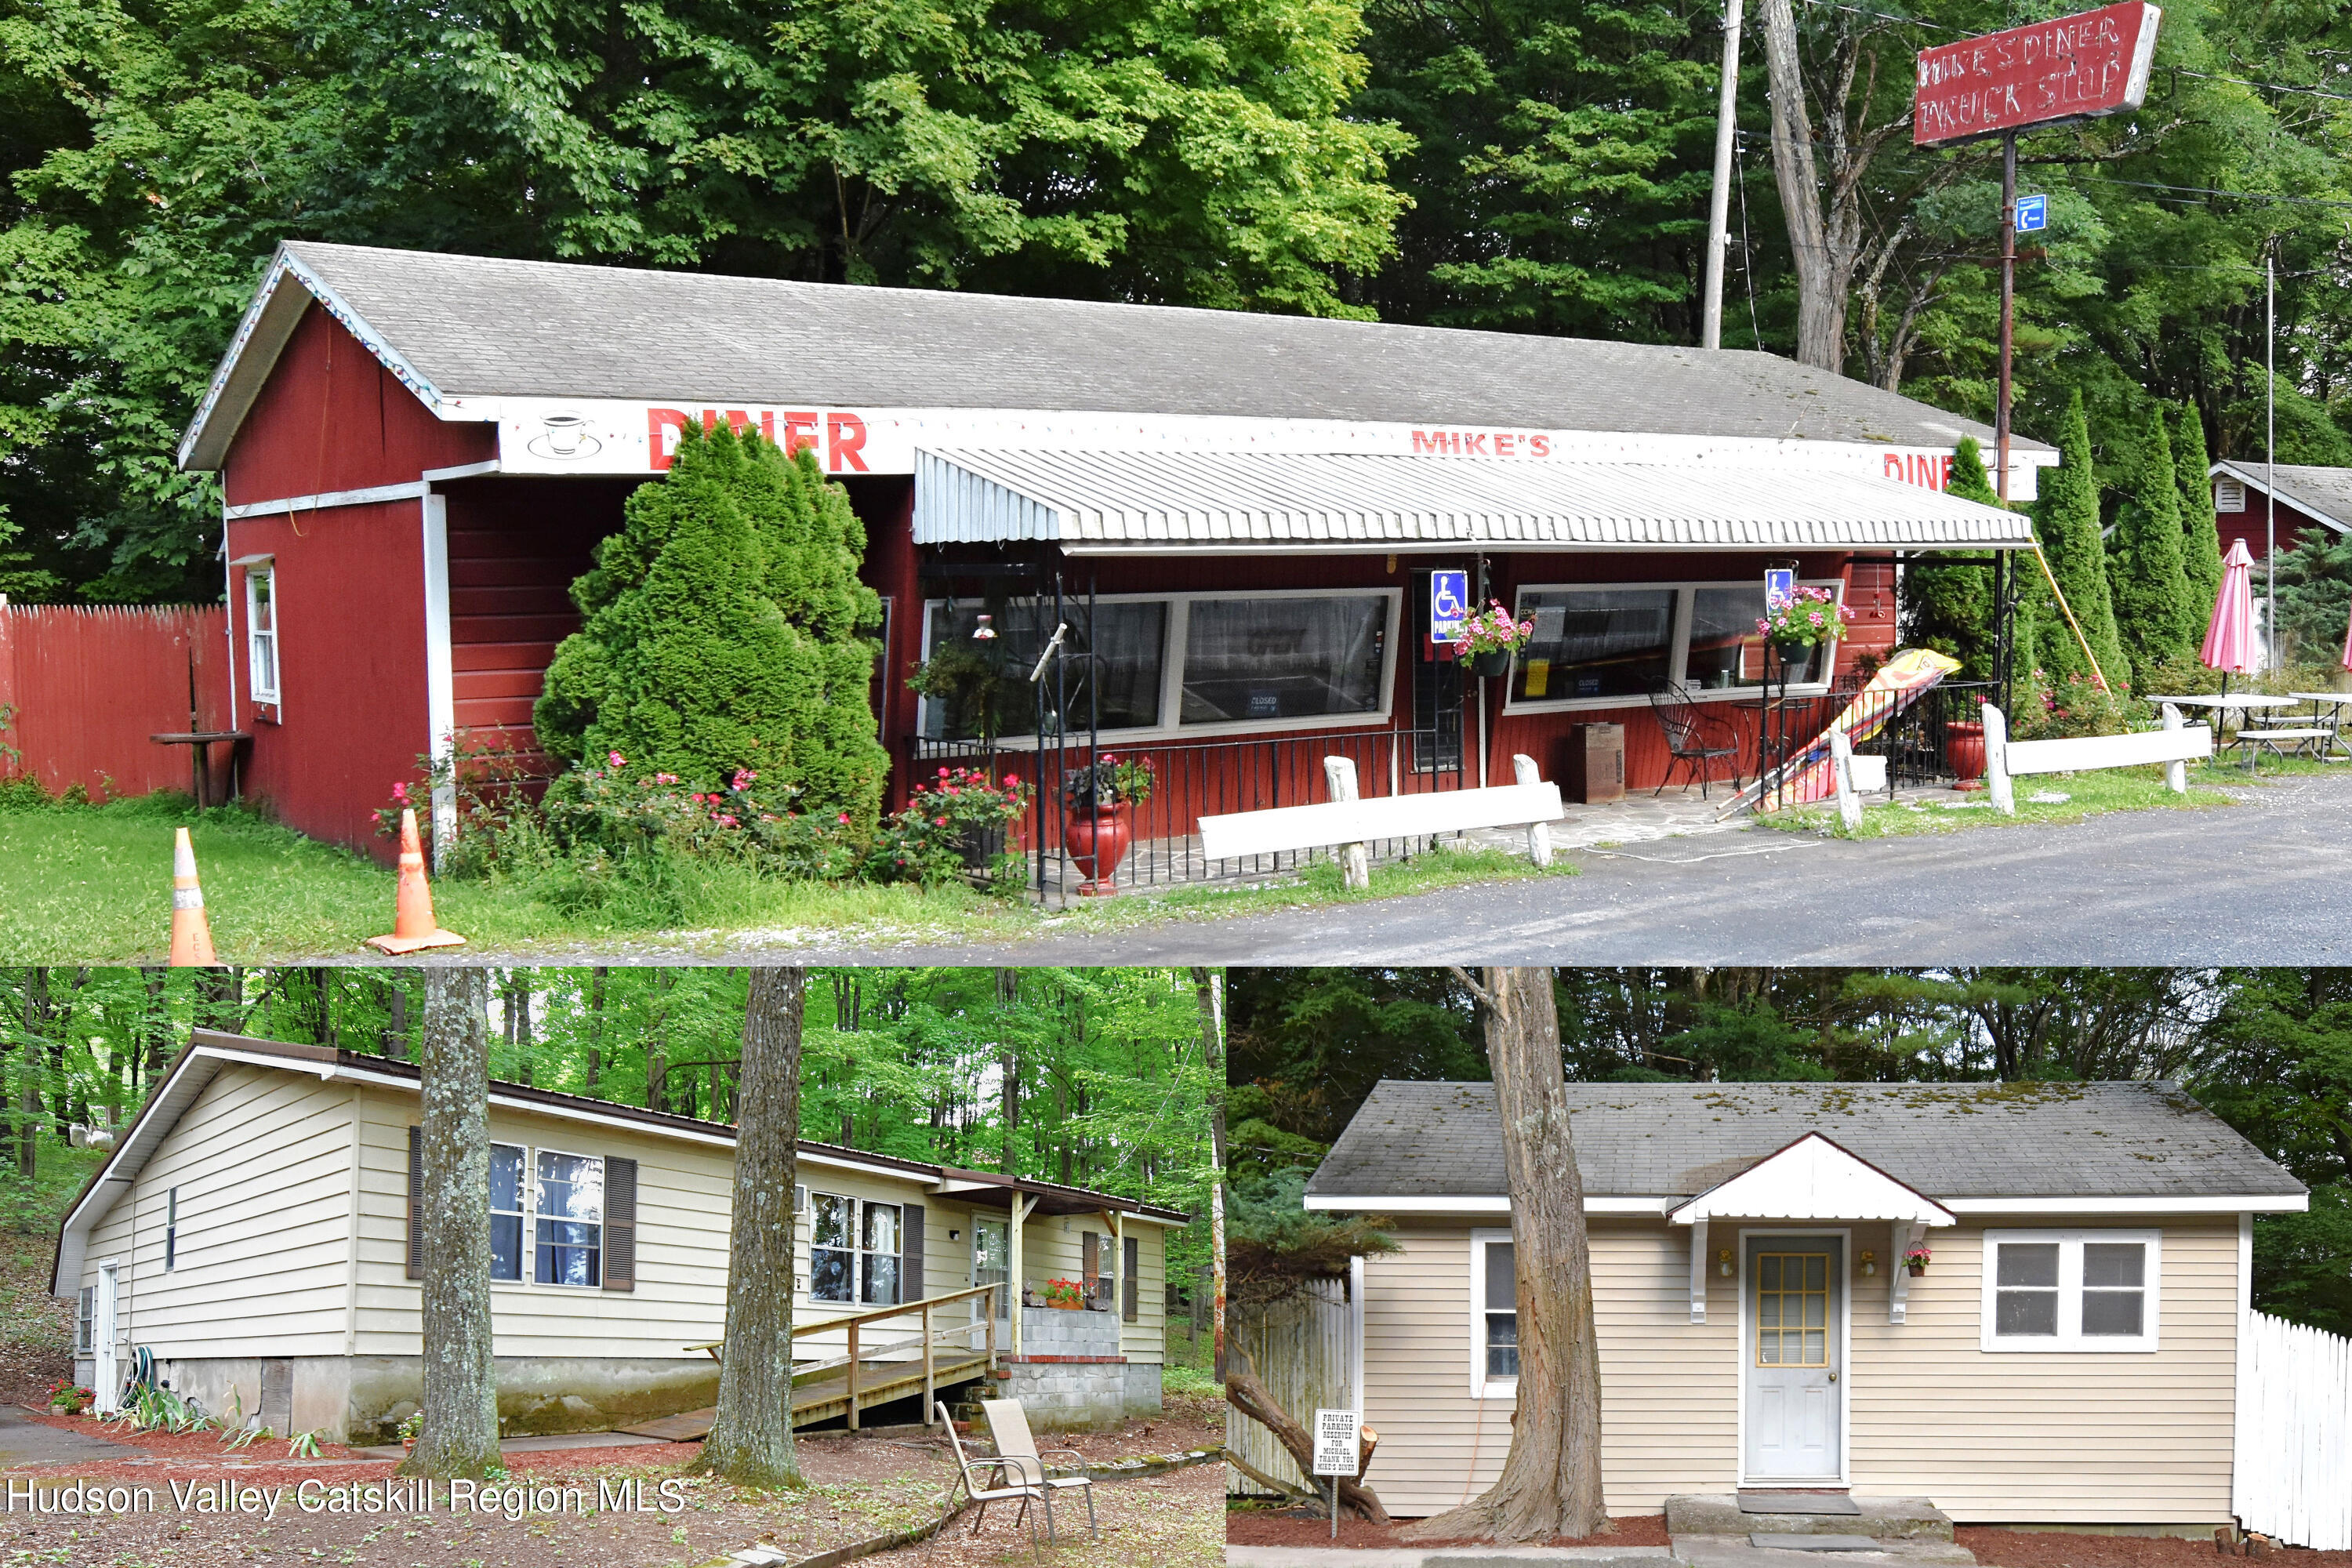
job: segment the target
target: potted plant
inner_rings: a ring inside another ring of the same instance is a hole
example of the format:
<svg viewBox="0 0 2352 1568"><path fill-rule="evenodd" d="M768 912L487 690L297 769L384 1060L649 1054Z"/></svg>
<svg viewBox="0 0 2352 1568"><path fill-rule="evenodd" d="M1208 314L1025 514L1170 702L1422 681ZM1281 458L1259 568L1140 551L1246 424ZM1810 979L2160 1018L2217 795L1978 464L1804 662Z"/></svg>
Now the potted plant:
<svg viewBox="0 0 2352 1568"><path fill-rule="evenodd" d="M1758 621L1759 631L1772 643L1785 668L1805 659L1813 647L1824 642L1843 639L1852 622L1832 590L1798 586L1787 601L1768 607L1766 616Z"/></svg>
<svg viewBox="0 0 2352 1568"><path fill-rule="evenodd" d="M397 1430L404 1450L413 1450L421 1435L423 1417L421 1409L414 1412L399 1423Z"/></svg>
<svg viewBox="0 0 2352 1568"><path fill-rule="evenodd" d="M1104 753L1089 765L1065 773L1064 794L1067 815L1065 829L1066 847L1085 877L1078 890L1082 896L1108 896L1116 893L1115 874L1132 843L1131 807L1149 799L1157 783L1150 759L1122 760L1115 753Z"/></svg>
<svg viewBox="0 0 2352 1568"><path fill-rule="evenodd" d="M94 1401L92 1391L61 1379L48 1389L47 1406L54 1413L67 1415L80 1415L89 1412Z"/></svg>
<svg viewBox="0 0 2352 1568"><path fill-rule="evenodd" d="M1074 1310L1083 1310L1085 1306L1085 1288L1079 1281L1057 1278L1048 1279L1045 1288L1046 1304L1051 1308Z"/></svg>
<svg viewBox="0 0 2352 1568"><path fill-rule="evenodd" d="M1980 719L1950 721L1946 726L1945 746L1947 762L1952 772L1958 788L1964 790L1979 788L1986 771L1988 757L1984 726ZM1980 710L1983 699L1979 696L1978 703Z"/></svg>
<svg viewBox="0 0 2352 1568"><path fill-rule="evenodd" d="M1910 1244L1904 1255L1904 1263L1908 1274L1915 1278L1924 1275L1932 1256L1931 1250L1924 1242Z"/></svg>
<svg viewBox="0 0 2352 1568"><path fill-rule="evenodd" d="M1454 645L1457 658L1466 663L1473 677L1488 678L1507 674L1513 655L1533 636L1533 621L1516 621L1499 601L1490 600L1488 609L1466 619Z"/></svg>

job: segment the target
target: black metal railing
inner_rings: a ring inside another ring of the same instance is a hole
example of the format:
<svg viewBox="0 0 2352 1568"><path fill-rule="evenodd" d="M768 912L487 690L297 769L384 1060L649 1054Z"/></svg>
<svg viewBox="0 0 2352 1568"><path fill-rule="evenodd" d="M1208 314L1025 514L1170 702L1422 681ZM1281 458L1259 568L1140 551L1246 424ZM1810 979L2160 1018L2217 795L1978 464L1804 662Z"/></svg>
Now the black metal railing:
<svg viewBox="0 0 2352 1568"><path fill-rule="evenodd" d="M1994 682L1943 682L1928 689L1890 720L1879 735L1855 748L1858 752L1886 756L1891 784L1897 788L1927 786L1956 782L1965 768L1967 777L1980 777L1983 757L1981 707L1999 699Z"/></svg>

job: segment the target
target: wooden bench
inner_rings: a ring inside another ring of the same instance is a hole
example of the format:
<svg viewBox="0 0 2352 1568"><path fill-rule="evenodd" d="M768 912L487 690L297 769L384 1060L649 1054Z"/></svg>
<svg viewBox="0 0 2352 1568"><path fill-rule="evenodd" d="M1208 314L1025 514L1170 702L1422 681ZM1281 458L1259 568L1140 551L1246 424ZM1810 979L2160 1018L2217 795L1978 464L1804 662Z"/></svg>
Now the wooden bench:
<svg viewBox="0 0 2352 1568"><path fill-rule="evenodd" d="M2163 729L2121 734L2034 741L2010 741L2003 713L1989 703L1982 710L1987 748L1987 784L1993 806L2007 815L2015 811L2011 780L2016 776L2162 763L2167 766L2167 786L2175 793L2187 793L2186 763L2211 758L2214 740L2210 725L2184 725L2179 708L2169 702L2163 704Z"/></svg>
<svg viewBox="0 0 2352 1568"><path fill-rule="evenodd" d="M1532 758L1514 756L1514 785L1360 799L1353 760L1336 756L1324 758L1324 768L1331 799L1325 803L1200 817L1202 857L1214 860L1339 846L1346 886L1355 889L1369 887L1368 843L1377 839L1422 837L1475 828L1526 827L1530 858L1540 867L1551 860L1548 825L1565 815L1558 784L1540 780Z"/></svg>

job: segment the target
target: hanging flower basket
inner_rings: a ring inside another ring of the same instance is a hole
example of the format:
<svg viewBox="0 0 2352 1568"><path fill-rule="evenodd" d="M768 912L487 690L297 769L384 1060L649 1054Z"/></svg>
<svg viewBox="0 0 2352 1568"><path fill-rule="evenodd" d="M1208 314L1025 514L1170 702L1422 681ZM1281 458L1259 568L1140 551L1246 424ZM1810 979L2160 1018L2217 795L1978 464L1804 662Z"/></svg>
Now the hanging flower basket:
<svg viewBox="0 0 2352 1568"><path fill-rule="evenodd" d="M1924 1245L1915 1245L1905 1251L1904 1263L1908 1274L1915 1278L1921 1276L1926 1272L1932 1255L1930 1249Z"/></svg>
<svg viewBox="0 0 2352 1568"><path fill-rule="evenodd" d="M1464 661L1474 678L1495 678L1507 674L1513 655L1531 638L1534 622L1516 620L1499 601L1489 600L1489 608L1466 620L1453 645L1457 659Z"/></svg>

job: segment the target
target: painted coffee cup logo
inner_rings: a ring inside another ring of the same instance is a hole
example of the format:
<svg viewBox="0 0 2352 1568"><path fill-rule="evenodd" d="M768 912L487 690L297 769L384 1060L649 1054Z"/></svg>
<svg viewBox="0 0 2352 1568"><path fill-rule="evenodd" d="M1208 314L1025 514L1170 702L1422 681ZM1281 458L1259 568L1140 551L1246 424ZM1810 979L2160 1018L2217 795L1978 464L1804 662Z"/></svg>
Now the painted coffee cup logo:
<svg viewBox="0 0 2352 1568"><path fill-rule="evenodd" d="M588 421L579 415L557 412L541 417L540 432L527 442L527 450L535 456L558 460L578 459L590 456L600 449L601 444L589 430Z"/></svg>

